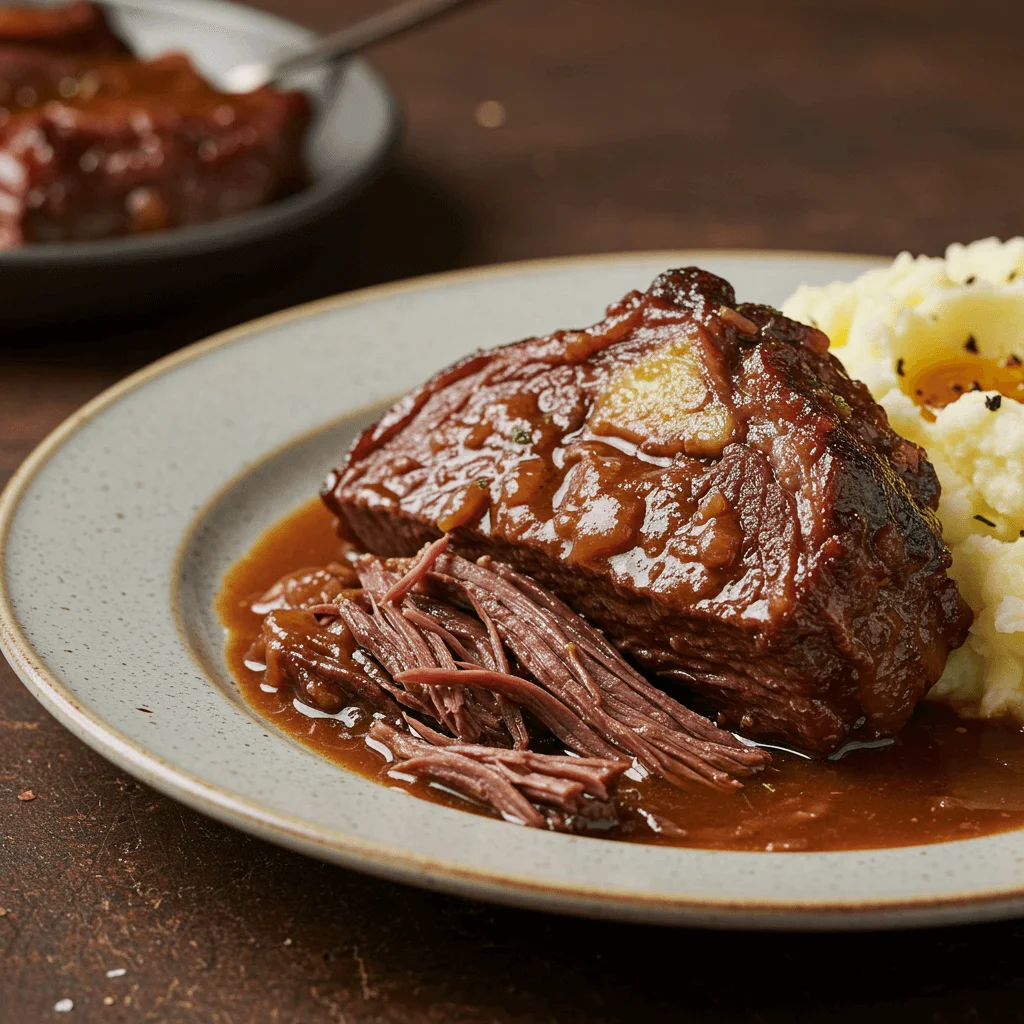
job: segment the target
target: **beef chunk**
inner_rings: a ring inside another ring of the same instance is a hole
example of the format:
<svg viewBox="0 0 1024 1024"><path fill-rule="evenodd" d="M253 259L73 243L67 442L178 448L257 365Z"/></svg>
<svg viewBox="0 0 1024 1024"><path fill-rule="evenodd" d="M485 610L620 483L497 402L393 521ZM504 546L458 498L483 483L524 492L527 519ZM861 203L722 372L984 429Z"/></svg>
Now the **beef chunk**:
<svg viewBox="0 0 1024 1024"><path fill-rule="evenodd" d="M300 93L262 89L246 95L226 95L208 86L184 55L168 55L152 61L112 60L101 63L26 53L6 58L16 84L13 101L27 89L38 95L38 105L14 113L0 132L0 249L28 242L87 240L201 223L249 210L296 189L305 181L300 148L311 115L307 99Z"/></svg>
<svg viewBox="0 0 1024 1024"><path fill-rule="evenodd" d="M266 686L292 690L300 701L332 716L348 708L351 728L373 713L366 743L380 754L402 760L387 770L431 779L522 824L574 831L612 828L620 823L611 788L627 770L633 778L655 775L678 787L709 786L726 792L743 788L739 778L762 770L771 760L768 752L743 742L654 688L626 663L602 635L535 582L488 558L475 563L446 553L448 536L427 545L416 560L361 555L352 568L341 565L292 573L280 580L250 608L264 617L261 632L247 653L246 666L264 669ZM548 751L532 749L538 740Z"/></svg>
<svg viewBox="0 0 1024 1024"><path fill-rule="evenodd" d="M23 49L0 46L0 127L7 124L13 115L61 97L62 92L72 94L78 91L83 68L82 58L33 49Z"/></svg>
<svg viewBox="0 0 1024 1024"><path fill-rule="evenodd" d="M0 126L5 125L13 115L52 100L72 98L80 93L83 77L89 68L102 61L123 59L132 56L129 48L109 27L102 9L95 4L80 2L61 5L13 7L0 7Z"/></svg>
<svg viewBox="0 0 1024 1024"><path fill-rule="evenodd" d="M403 399L356 441L344 464L325 484L324 499L369 551L412 554L423 542L448 531L454 550L470 558L489 554L543 583L669 688L678 682L729 726L756 737L827 754L851 739L895 734L943 668L949 651L963 642L972 616L946 572L951 561L935 514L940 486L923 450L896 435L864 386L848 378L820 332L788 320L769 307L737 304L730 284L696 268L665 272L646 293L629 293L594 327L531 339L466 358Z"/></svg>
<svg viewBox="0 0 1024 1024"><path fill-rule="evenodd" d="M428 737L428 741L398 730L379 719L370 726L368 733L378 751L384 749L400 760L388 768L389 772L411 774L441 782L463 795L490 807L507 820L558 831L606 831L618 824L618 809L610 796L629 763L618 760L573 757L458 743L420 724L412 723L417 732Z"/></svg>
<svg viewBox="0 0 1024 1024"><path fill-rule="evenodd" d="M59 5L41 5L5 6L0 9L0 47L27 47L63 54L128 55L130 51L126 45L110 28L103 10L98 4L87 2L73 2Z"/></svg>

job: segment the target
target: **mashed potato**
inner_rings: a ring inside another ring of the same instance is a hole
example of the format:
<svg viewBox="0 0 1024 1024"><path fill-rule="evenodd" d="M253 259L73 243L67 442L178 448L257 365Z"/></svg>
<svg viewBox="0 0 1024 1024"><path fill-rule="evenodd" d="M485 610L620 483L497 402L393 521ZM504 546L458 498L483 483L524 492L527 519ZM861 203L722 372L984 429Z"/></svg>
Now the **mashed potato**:
<svg viewBox="0 0 1024 1024"><path fill-rule="evenodd" d="M994 238L948 248L945 259L900 255L890 267L869 271L855 281L817 288L801 287L784 305L786 315L821 328L832 340L832 349L851 375L865 382L888 414L895 430L926 448L943 488L939 513L953 557L952 573L976 615L967 644L953 654L930 696L953 701L970 713L991 716L1010 713L1024 720L1024 368L1024 237L1002 243Z"/></svg>

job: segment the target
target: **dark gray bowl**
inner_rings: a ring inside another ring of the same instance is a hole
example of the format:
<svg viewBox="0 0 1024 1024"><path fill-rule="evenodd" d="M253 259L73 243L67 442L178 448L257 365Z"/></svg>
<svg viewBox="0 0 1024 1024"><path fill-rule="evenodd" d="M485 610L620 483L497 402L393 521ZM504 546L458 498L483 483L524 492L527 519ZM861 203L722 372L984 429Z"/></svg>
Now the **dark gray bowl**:
<svg viewBox="0 0 1024 1024"><path fill-rule="evenodd" d="M305 247L325 244L318 226L365 185L387 157L399 135L400 120L395 100L383 82L365 62L355 59L342 68L326 69L294 81L310 95L316 112L305 155L314 181L301 192L254 211L205 225L140 236L93 242L35 244L0 253L0 319L9 323L52 323L107 315L130 316L159 305L179 304L220 289L226 295L252 278L296 261ZM310 31L274 16L222 0L141 0L119 3L107 4L114 25L140 55L151 56L171 50L186 51L212 81L232 66L302 44L315 37Z"/></svg>

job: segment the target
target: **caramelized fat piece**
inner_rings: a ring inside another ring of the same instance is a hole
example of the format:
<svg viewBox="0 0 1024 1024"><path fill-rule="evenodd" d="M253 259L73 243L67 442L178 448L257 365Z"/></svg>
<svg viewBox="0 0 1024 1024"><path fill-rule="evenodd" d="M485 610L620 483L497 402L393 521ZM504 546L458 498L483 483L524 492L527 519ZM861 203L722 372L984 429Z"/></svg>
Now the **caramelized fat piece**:
<svg viewBox="0 0 1024 1024"><path fill-rule="evenodd" d="M671 456L682 453L695 456L718 456L736 434L737 426L733 412L710 378L709 363L714 357L707 352L699 334L682 330L666 344L638 362L619 371L607 389L597 395L588 423L593 434L619 436L637 445L642 451L659 456Z"/></svg>

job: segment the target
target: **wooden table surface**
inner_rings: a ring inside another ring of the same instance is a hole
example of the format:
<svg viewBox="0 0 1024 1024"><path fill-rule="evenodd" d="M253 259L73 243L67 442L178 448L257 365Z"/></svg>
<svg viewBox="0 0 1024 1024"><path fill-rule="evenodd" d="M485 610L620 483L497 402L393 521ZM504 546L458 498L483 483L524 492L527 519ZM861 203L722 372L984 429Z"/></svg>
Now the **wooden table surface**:
<svg viewBox="0 0 1024 1024"><path fill-rule="evenodd" d="M1001 2L941 3L924 0L694 0L482 0L468 9L371 53L406 109L407 137L391 169L340 219L334 249L318 251L289 281L256 297L222 295L212 307L139 322L0 333L0 484L48 431L90 396L151 359L229 324L315 296L379 281L477 263L570 253L669 247L771 247L894 253L901 248L938 253L949 241L1024 232L1024 78L1020 58L1024 6ZM189 812L113 769L48 717L0 661L0 1021L366 1022L888 1022L942 1024L1024 1021L1024 922L909 934L816 937L715 934L582 922L486 906L377 881L280 851ZM260 5L325 30L381 5L367 0L262 0ZM62 1016L53 1006L66 997L75 1008Z"/></svg>

